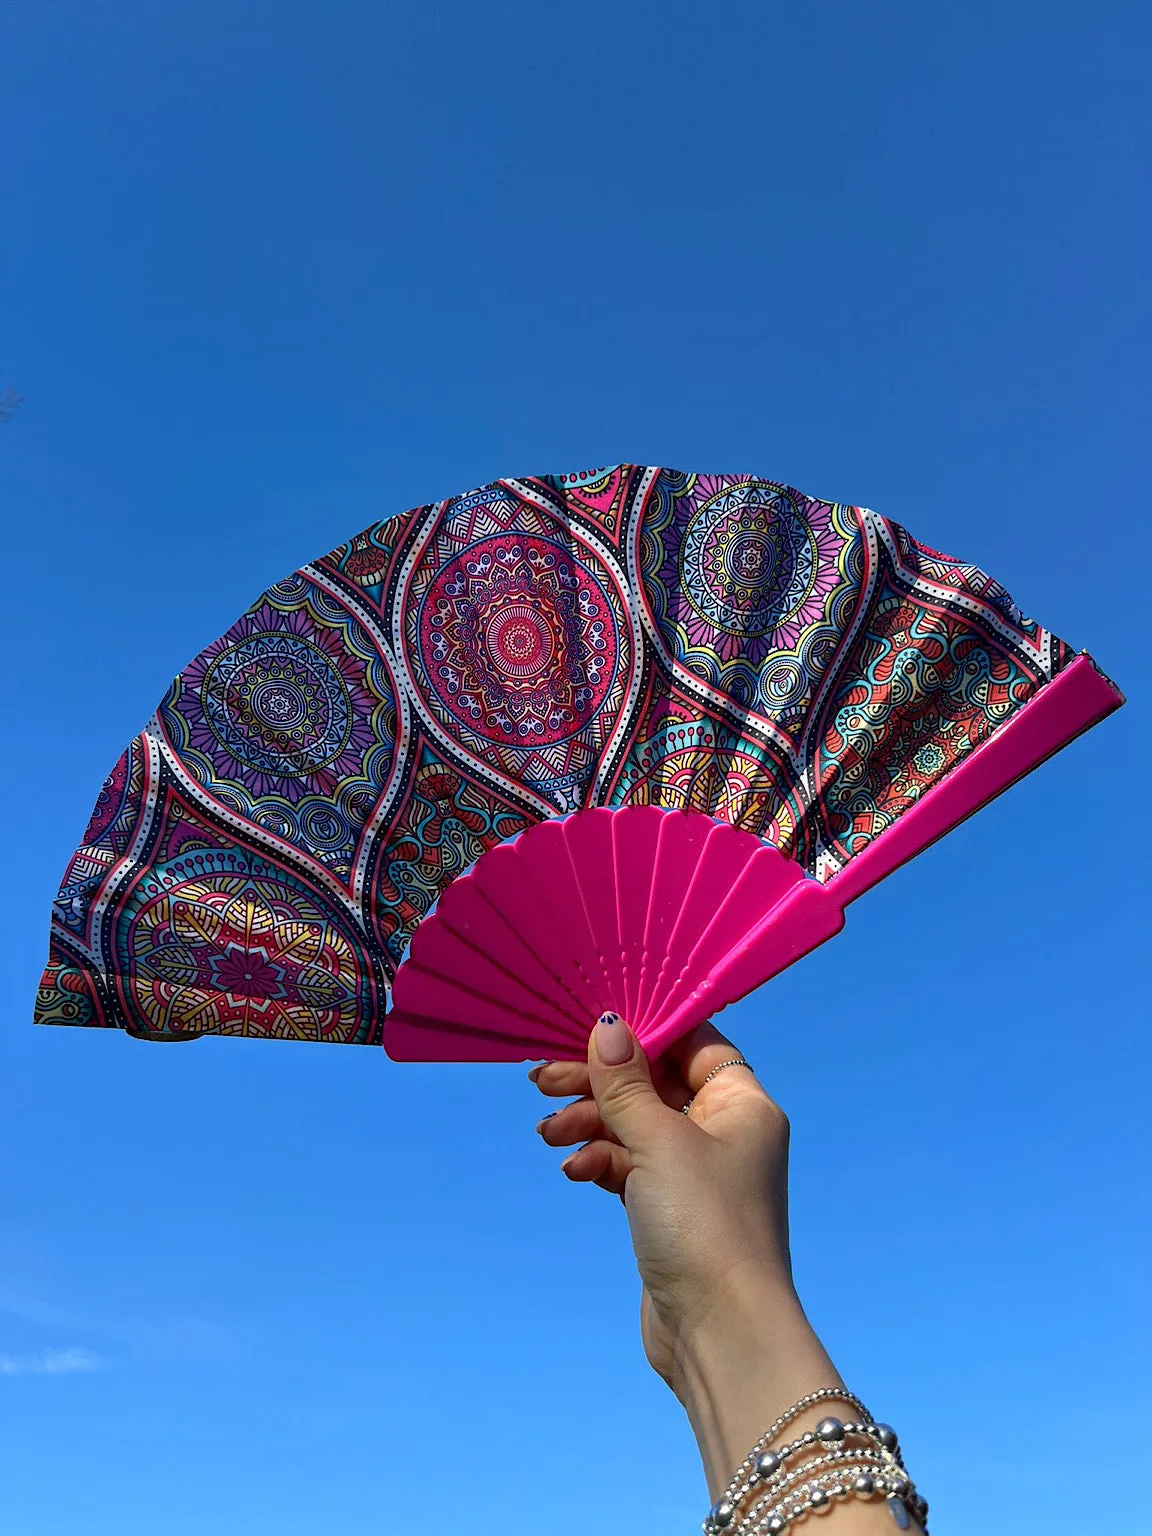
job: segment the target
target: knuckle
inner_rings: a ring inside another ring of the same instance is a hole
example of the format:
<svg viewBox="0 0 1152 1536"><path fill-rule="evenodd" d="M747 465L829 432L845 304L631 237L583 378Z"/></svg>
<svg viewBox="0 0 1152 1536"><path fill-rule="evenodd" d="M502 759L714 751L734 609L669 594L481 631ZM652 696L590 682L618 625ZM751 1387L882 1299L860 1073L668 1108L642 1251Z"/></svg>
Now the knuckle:
<svg viewBox="0 0 1152 1536"><path fill-rule="evenodd" d="M651 1091L645 1083L633 1078L625 1078L621 1080L611 1080L603 1086L597 1097L600 1108L612 1115L629 1113L648 1099Z"/></svg>
<svg viewBox="0 0 1152 1536"><path fill-rule="evenodd" d="M537 1128L543 1140L554 1145L565 1145L593 1134L599 1122L595 1104L589 1099L581 1098L544 1117Z"/></svg>
<svg viewBox="0 0 1152 1536"><path fill-rule="evenodd" d="M790 1123L786 1112L772 1099L765 1092L761 1099L761 1110L766 1126L779 1137L786 1140L790 1134Z"/></svg>
<svg viewBox="0 0 1152 1536"><path fill-rule="evenodd" d="M579 1069L574 1063L557 1061L549 1063L541 1069L536 1078L536 1087L551 1096L556 1096L575 1091L576 1086L580 1081Z"/></svg>
<svg viewBox="0 0 1152 1536"><path fill-rule="evenodd" d="M786 1113L774 1100L770 1098L760 1085L749 1081L739 1089L734 1088L731 1102L738 1103L749 1117L749 1123L758 1126L763 1134L778 1141L786 1142L790 1133L790 1124Z"/></svg>

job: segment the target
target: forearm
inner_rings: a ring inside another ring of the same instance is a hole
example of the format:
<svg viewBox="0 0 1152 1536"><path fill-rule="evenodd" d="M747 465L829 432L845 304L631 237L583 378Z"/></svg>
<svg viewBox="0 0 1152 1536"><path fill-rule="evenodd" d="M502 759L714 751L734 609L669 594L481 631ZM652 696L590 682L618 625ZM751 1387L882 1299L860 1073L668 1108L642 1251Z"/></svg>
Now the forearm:
<svg viewBox="0 0 1152 1536"><path fill-rule="evenodd" d="M793 1290L781 1281L746 1285L739 1297L727 1298L679 1343L672 1386L687 1413L698 1444L712 1501L722 1493L748 1452L780 1414L818 1387L845 1385L808 1321ZM882 1500L871 1502L852 1497L835 1517L835 1532L891 1536L895 1528ZM853 1409L832 1401L810 1408L790 1422L782 1438L797 1438L829 1414L851 1420ZM921 1529L913 1519L909 1529L916 1534Z"/></svg>

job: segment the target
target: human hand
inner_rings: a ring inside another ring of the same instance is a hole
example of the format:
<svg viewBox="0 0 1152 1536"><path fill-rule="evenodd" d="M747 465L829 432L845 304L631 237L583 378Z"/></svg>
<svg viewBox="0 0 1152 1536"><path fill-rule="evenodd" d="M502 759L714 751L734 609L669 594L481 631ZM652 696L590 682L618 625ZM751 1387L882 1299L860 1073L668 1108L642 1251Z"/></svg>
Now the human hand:
<svg viewBox="0 0 1152 1536"><path fill-rule="evenodd" d="M561 1166L573 1182L591 1182L623 1198L642 1282L642 1335L649 1364L682 1396L684 1356L714 1327L727 1327L735 1316L768 1305L773 1311L796 1306L788 1244L787 1205L788 1121L748 1068L729 1068L703 1084L712 1069L741 1055L711 1024L702 1024L652 1067L626 1024L607 1014L592 1033L587 1063L551 1062L530 1073L540 1091L551 1097L579 1097L537 1127L550 1146L582 1144ZM678 1111L692 1098L688 1115Z"/></svg>
<svg viewBox="0 0 1152 1536"><path fill-rule="evenodd" d="M820 1387L843 1388L843 1381L805 1316L793 1284L787 1218L788 1120L747 1067L731 1067L705 1082L712 1069L742 1054L710 1024L702 1025L651 1066L630 1029L614 1015L604 1015L591 1034L587 1063L552 1062L533 1068L529 1075L547 1097L578 1097L536 1127L550 1146L582 1145L560 1165L570 1181L594 1183L623 1199L642 1283L641 1326L646 1357L683 1403L699 1445L711 1494L717 1497L748 1450L780 1413ZM854 1508L852 1530L859 1536L876 1536L891 1523L882 1506ZM791 1421L793 1435L811 1429L827 1410L818 1403Z"/></svg>

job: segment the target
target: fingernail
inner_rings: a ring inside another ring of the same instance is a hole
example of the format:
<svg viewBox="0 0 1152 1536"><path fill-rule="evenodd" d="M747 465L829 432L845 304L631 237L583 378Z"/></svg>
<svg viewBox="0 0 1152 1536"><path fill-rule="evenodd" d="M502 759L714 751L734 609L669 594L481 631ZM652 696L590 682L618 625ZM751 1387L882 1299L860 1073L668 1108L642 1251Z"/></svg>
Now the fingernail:
<svg viewBox="0 0 1152 1536"><path fill-rule="evenodd" d="M542 1118L537 1124L535 1128L537 1133L542 1135L544 1126L549 1121L556 1116L559 1112L553 1112Z"/></svg>
<svg viewBox="0 0 1152 1536"><path fill-rule="evenodd" d="M535 1084L542 1069L548 1062L538 1064L529 1070L527 1076L529 1081Z"/></svg>
<svg viewBox="0 0 1152 1536"><path fill-rule="evenodd" d="M560 1163L560 1170L566 1174L567 1174L570 1166L574 1159L575 1154L571 1154Z"/></svg>
<svg viewBox="0 0 1152 1536"><path fill-rule="evenodd" d="M616 1012L606 1012L598 1018L594 1032L595 1046L598 1059L604 1065L618 1065L628 1061L632 1054L632 1041L621 1017Z"/></svg>

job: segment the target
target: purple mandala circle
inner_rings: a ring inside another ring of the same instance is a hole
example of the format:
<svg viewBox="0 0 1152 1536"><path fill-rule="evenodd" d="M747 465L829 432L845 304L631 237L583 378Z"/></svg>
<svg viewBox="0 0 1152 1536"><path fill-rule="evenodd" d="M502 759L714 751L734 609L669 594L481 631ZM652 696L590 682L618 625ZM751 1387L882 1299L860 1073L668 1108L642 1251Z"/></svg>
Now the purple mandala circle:
<svg viewBox="0 0 1152 1536"><path fill-rule="evenodd" d="M391 763L396 729L394 692L386 658L356 618L301 582L291 607L262 603L184 670L160 710L161 721L184 766L217 797L280 836L299 841L294 814L284 813L311 796L339 805L349 837L354 816L348 797L364 791L375 803Z"/></svg>

